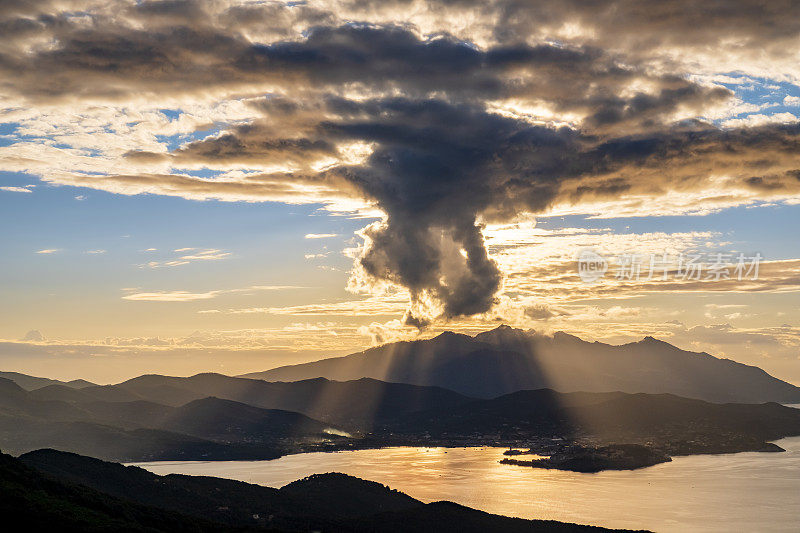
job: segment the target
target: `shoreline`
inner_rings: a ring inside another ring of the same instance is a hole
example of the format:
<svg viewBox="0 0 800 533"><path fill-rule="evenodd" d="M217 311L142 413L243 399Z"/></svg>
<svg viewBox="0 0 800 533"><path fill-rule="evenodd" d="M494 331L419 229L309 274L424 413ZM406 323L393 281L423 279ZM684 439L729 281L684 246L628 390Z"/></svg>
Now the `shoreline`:
<svg viewBox="0 0 800 533"><path fill-rule="evenodd" d="M526 446L510 446L493 443L481 444L457 444L433 443L429 445L417 444L388 443L353 447L344 447L333 449L312 449L287 453L267 459L176 459L145 461L119 462L127 466L182 464L261 462L274 462L289 457L316 454L333 454L373 450L408 449L434 450L481 449L485 448L501 450L520 450ZM800 435L782 437L766 443L779 447L781 451L775 450L760 450L754 449L734 451L702 452L669 455L670 458L683 458L703 456L734 456L745 453L755 453L764 454L783 453L788 451L777 443L781 441L795 438L800 439ZM636 469L643 469L672 461L665 461L641 467ZM523 451L515 455L528 455L528 451ZM603 469L603 471L616 469ZM539 455L535 452L531 453Z"/></svg>

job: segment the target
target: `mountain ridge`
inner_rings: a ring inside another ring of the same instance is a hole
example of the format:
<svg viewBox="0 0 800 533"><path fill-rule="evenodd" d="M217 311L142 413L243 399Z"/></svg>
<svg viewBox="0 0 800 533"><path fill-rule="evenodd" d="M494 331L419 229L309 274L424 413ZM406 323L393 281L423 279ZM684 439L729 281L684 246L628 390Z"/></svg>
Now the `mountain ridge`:
<svg viewBox="0 0 800 533"><path fill-rule="evenodd" d="M551 389L519 391L488 400L481 399L447 410L436 408L403 416L386 429L394 435L425 435L437 441L468 442L479 434L501 442L524 440L542 443L555 438L572 442L586 441L595 444L612 444L625 443L645 445L673 455L686 455L702 453L734 453L742 451L781 451L779 447L767 443L781 438L800 435L800 410L772 402L757 404L715 403L682 397L667 393L657 394L610 392L597 393L585 392L560 393Z"/></svg>
<svg viewBox="0 0 800 533"><path fill-rule="evenodd" d="M61 385L78 390L86 387L95 386L95 384L86 380L81 379L77 379L69 381L63 381L55 379L33 376L17 372L0 372L0 378L4 378L13 381L26 390L33 390L52 385Z"/></svg>
<svg viewBox="0 0 800 533"><path fill-rule="evenodd" d="M633 342L617 345L587 341L561 331L549 336L502 325L497 328L471 336L450 332L428 339L385 344L349 355L245 374L239 377L270 381L289 381L319 377L340 380L368 377L391 382L443 387L468 396L491 398L517 390L551 388L563 392L586 391L593 392L668 393L715 402L758 403L768 401L783 403L800 403L800 388L775 377L758 367L700 352L687 351L651 336Z"/></svg>

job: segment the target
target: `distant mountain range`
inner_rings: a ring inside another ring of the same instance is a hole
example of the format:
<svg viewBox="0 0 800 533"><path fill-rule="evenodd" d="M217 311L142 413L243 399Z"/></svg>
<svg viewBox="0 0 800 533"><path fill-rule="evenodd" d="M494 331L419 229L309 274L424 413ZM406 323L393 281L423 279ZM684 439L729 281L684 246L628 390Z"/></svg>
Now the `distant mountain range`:
<svg viewBox="0 0 800 533"><path fill-rule="evenodd" d="M532 444L548 441L619 444L628 443L651 446L669 454L714 453L779 449L768 442L786 436L800 435L800 411L773 402L800 403L800 389L753 367L701 353L688 352L652 338L620 346L586 342L563 333L548 337L504 326L472 337L448 332L428 340L389 344L356 354L239 377L208 373L187 377L145 375L114 385L96 385L80 381L67 383L13 373L0 380L0 449L18 454L41 448L53 448L116 461L270 459L291 453L388 445L439 445Z"/></svg>
<svg viewBox="0 0 800 533"><path fill-rule="evenodd" d="M339 425L351 428L364 428L381 421L393 418L401 414L425 409L433 405L451 406L460 404L470 399L458 393L438 387L426 387L397 383L389 383L367 378L343 382L319 378L288 383L274 383L209 373L187 377L145 375L114 385L95 385L78 390L62 385L50 385L27 392L9 380L0 379L0 409L4 391L7 403L12 398L24 398L39 403L26 405L24 409L61 409L82 420L89 411L94 419L125 427L139 427L150 424L166 414L164 406L182 406L195 400L214 397L260 408L300 412L331 425ZM81 409L76 411L71 405L79 405Z"/></svg>
<svg viewBox="0 0 800 533"><path fill-rule="evenodd" d="M13 381L22 388L26 390L33 390L42 388L51 385L62 385L70 388L77 389L93 386L96 384L82 379L78 379L66 382L53 379L37 377L15 372L0 372L0 378L7 379Z"/></svg>
<svg viewBox="0 0 800 533"><path fill-rule="evenodd" d="M0 379L0 448L16 454L47 447L118 461L268 459L308 450L423 444L453 445L504 444L562 437L568 440L588 438L610 443L631 442L650 444L671 453L715 453L768 449L767 441L800 434L800 411L775 404L717 404L665 394L589 393L561 393L548 389L516 392L488 400L475 398L437 387L382 382L368 377L342 383L321 378L292 382L270 382L212 374L201 374L190 378L146 375L114 386L95 386L77 390L57 384L27 392L10 380Z"/></svg>
<svg viewBox="0 0 800 533"><path fill-rule="evenodd" d="M329 431L342 433L335 425L315 420L297 412L261 408L233 401L210 397L192 401L178 408L144 400L111 402L94 400L89 393L76 397L70 389L64 388L64 399L58 399L58 389L26 391L9 380L0 379L0 448L17 454L42 447L51 447L113 460L134 461L165 459L270 459L284 454L284 443L323 437Z"/></svg>
<svg viewBox="0 0 800 533"><path fill-rule="evenodd" d="M0 453L0 511L7 526L34 531L56 530L70 532L132 531L166 532L320 531L348 533L417 532L430 531L468 533L491 531L503 533L609 531L603 528L540 520L526 520L493 515L447 502L425 504L405 494L373 482L335 473L314 475L277 489L217 478L175 475L159 476L142 469L52 450L39 450L16 458Z"/></svg>
<svg viewBox="0 0 800 533"><path fill-rule="evenodd" d="M778 447L767 442L790 436L800 435L800 410L774 403L756 404L718 404L666 394L588 393L561 393L547 389L519 391L490 400L475 400L454 408L442 409L436 408L403 416L387 427L395 435L426 435L434 440L471 441L476 434L501 442L555 438L571 441L587 438L593 442L646 444L672 455L704 453L729 453L743 451L781 451Z"/></svg>
<svg viewBox="0 0 800 533"><path fill-rule="evenodd" d="M352 431L365 431L403 415L437 406L455 407L473 399L440 388L388 383L367 379L342 383L321 379L289 383L273 383L213 374L202 374L188 378L147 375L113 386L93 386L78 390L61 385L52 385L28 392L9 380L0 378L0 449L20 453L44 447L51 447L110 460L129 461L194 459L270 459L289 452L305 441L334 441Z"/></svg>
<svg viewBox="0 0 800 533"><path fill-rule="evenodd" d="M287 383L277 383L206 373L186 378L155 375L146 375L112 386L85 389L80 392L99 398L115 397L124 401L141 400L176 406L211 396L243 403L260 408L295 411L324 422L353 429L368 429L374 425L406 413L422 410L435 406L445 407L459 405L470 399L458 393L438 387L391 383L367 378L342 382L318 378Z"/></svg>
<svg viewBox="0 0 800 533"><path fill-rule="evenodd" d="M666 342L648 336L641 341L618 346L588 341L563 333L546 336L501 325L493 330L472 336L446 332L432 339L387 344L350 355L248 374L241 377L270 381L294 381L322 377L334 380L352 380L366 377L391 382L443 387L468 396L491 398L516 391L549 388L563 392L584 391L596 392L667 393L714 402L758 403L772 401L782 403L800 403L800 388L770 375L759 368L701 353L682 350Z"/></svg>

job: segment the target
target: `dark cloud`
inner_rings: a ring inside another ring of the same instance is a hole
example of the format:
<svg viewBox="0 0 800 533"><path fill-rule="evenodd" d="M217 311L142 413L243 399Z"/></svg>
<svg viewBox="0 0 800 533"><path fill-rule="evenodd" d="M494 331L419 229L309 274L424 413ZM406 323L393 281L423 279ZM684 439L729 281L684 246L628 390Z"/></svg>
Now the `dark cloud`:
<svg viewBox="0 0 800 533"><path fill-rule="evenodd" d="M502 284L502 273L487 252L482 235L483 222L509 219L522 212L540 212L557 203L580 203L708 190L725 180L723 195L799 193L799 131L797 125L723 130L695 118L732 98L730 90L698 84L663 56L692 45L707 53L728 37L754 43L764 37L770 59L795 53L799 22L789 15L795 3L740 2L701 4L680 0L650 4L630 1L600 2L443 1L431 4L430 20L452 9L471 9L477 33L492 30L480 46L461 29L440 25L427 35L406 21L359 22L390 8L400 13L404 2L344 4L342 16L321 5L258 4L223 7L204 2L168 0L106 4L7 2L0 5L0 25L9 37L0 48L0 92L37 104L73 100L190 99L195 96L246 98L253 120L163 154L130 149L124 156L132 171L118 175L59 175L58 182L107 188L116 192L178 194L191 198L274 199L311 185L320 201L327 195L360 196L378 205L387 217L363 230L367 241L357 265L369 280L394 283L408 288L413 301L405 322L422 328L432 316L454 317L490 311ZM152 165L187 167L291 167L287 172L249 174L235 181L153 172ZM356 142L372 148L364 162L351 162L346 151Z"/></svg>
<svg viewBox="0 0 800 533"><path fill-rule="evenodd" d="M487 312L493 305L502 280L501 272L485 250L480 220L505 220L521 212L541 212L555 203L613 199L625 194L651 194L655 191L697 191L709 186L712 172L727 173L743 187L800 192L800 184L788 174L779 174L800 164L800 126L772 126L755 129L724 130L705 124L680 124L651 133L610 138L567 128L555 129L492 113L480 104L453 104L440 100L378 99L359 102L331 98L321 113L328 118L310 129L323 147L359 140L375 147L364 164L336 166L309 180L324 176L333 183L348 183L356 193L376 203L386 214L386 220L364 230L368 243L358 262L370 278L394 283L408 288L417 309L433 302L445 318ZM264 155L262 148L278 142L264 136L270 129L247 126L221 136L187 145L176 153L205 162L256 159ZM424 318L411 313L406 322L419 325ZM294 108L283 102L283 109ZM755 172L766 177L753 178Z"/></svg>
<svg viewBox="0 0 800 533"><path fill-rule="evenodd" d="M527 37L531 32L530 24L552 27L561 25L566 21L596 34L596 39L608 44L612 42L630 49L644 51L667 45L683 47L690 45L711 46L720 44L734 37L743 45L751 44L770 45L782 39L796 39L800 28L800 20L786 15L800 7L796 0L780 0L772 2L757 0L736 0L724 2L695 2L691 0L674 0L644 4L635 0L611 0L592 2L581 0L547 0L533 4L522 0L499 0L491 3L493 11L500 14L496 34L506 39Z"/></svg>
<svg viewBox="0 0 800 533"><path fill-rule="evenodd" d="M44 25L57 44L32 55L26 49L0 55L0 72L6 73L2 86L9 91L37 100L85 97L118 99L151 92L166 96L271 84L281 93L316 93L346 86L373 95L400 92L409 99L445 95L449 101L478 101L512 99L533 104L545 102L555 112L572 112L587 116L584 127L608 128L612 126L649 127L679 109L694 109L730 98L729 90L701 87L675 75L655 75L593 48L568 48L554 44L499 46L483 50L445 34L423 39L410 30L398 26L352 25L313 28L303 40L280 41L264 45L251 42L238 31L217 27L195 4L159 2L157 8L145 3L133 9L151 16L153 11L178 18L182 24L137 27L99 18L88 25L55 18ZM650 86L650 93L628 90L636 82Z"/></svg>
<svg viewBox="0 0 800 533"><path fill-rule="evenodd" d="M198 142L174 152L174 157L176 164L182 161L219 163L226 162L242 164L255 163L262 164L266 162L273 164L304 164L319 157L337 155L337 151L334 145L328 141L320 139L298 138L269 138L264 135L264 131L257 127L243 126L234 133L226 133L216 137Z"/></svg>
<svg viewBox="0 0 800 533"><path fill-rule="evenodd" d="M721 2L699 2L692 0L668 0L646 3L636 0L540 0L533 2L526 0L434 0L428 3L427 17L441 24L461 25L476 33L488 33L489 37L499 43L529 42L536 40L591 43L604 49L622 50L640 59L649 60L663 53L681 55L687 51L704 53L715 59L747 57L756 61L778 59L793 62L800 33L800 18L787 15L800 9L798 0L732 0ZM410 0L390 0L381 3L388 12L410 12L418 4ZM352 0L348 3L355 12L368 9L368 1ZM468 11L474 22L466 24L458 16Z"/></svg>

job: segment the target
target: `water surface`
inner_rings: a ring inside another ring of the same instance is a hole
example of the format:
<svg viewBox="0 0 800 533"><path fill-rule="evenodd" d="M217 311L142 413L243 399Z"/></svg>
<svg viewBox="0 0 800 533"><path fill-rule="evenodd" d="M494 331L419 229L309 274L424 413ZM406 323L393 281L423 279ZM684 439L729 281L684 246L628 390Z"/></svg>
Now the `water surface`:
<svg viewBox="0 0 800 533"><path fill-rule="evenodd" d="M776 441L788 452L677 457L671 462L635 471L611 471L589 474L537 469L499 464L504 448L420 448L402 447L329 453L312 453L289 456L270 461L187 462L163 462L138 464L157 474L179 473L222 477L276 487L314 473L341 472L388 485L425 502L445 499L493 513L517 517L548 519L613 527L682 532L770 531L777 532L800 532L800 436Z"/></svg>

